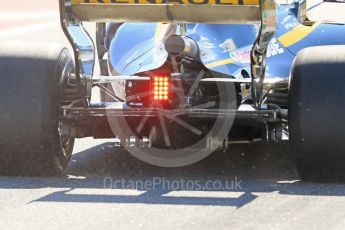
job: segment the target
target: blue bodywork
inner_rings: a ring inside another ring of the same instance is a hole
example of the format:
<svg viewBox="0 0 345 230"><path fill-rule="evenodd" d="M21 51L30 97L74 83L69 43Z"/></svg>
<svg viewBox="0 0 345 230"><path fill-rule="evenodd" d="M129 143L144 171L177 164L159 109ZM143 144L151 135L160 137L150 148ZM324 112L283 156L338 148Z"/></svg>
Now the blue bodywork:
<svg viewBox="0 0 345 230"><path fill-rule="evenodd" d="M341 24L315 22L308 25L301 24L298 18L299 1L295 1L292 5L279 5L277 12L277 32L275 36L272 40L268 50L267 69L266 73L267 77L271 77L288 78L293 61L297 53L305 47L345 43L345 26ZM195 40L200 48L201 60L206 67L212 70L239 78L243 77L240 73L243 69L250 73L250 52L258 32L259 26L251 24L241 25L187 24L185 35ZM118 30L115 35L110 44L108 61L113 74L130 75L159 68L164 64L168 56L164 48L164 34L172 31L175 33L177 29L170 25L158 23L124 23Z"/></svg>

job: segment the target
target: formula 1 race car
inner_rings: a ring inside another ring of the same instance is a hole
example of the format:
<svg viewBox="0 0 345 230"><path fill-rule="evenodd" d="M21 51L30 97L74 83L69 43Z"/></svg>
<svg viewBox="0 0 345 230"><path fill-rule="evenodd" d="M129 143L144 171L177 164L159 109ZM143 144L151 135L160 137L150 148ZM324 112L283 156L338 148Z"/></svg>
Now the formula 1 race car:
<svg viewBox="0 0 345 230"><path fill-rule="evenodd" d="M338 178L344 175L345 145L341 138L345 136L345 126L341 119L345 109L341 104L344 97L345 49L344 43L345 27L340 23L308 21L305 1L297 1L290 5L283 5L276 8L275 0L221 1L150 0L122 1L60 0L61 25L73 48L75 63L66 48L43 44L2 44L0 48L0 73L2 81L0 92L1 123L0 130L0 174L44 175L61 173L70 161L75 138L91 137L98 138L116 138L131 154L148 163L166 167L180 167L200 161L216 150L229 148L229 142L263 140L270 142L289 140L291 147L291 154L301 178L307 180L326 180L334 176ZM96 46L82 25L83 21L97 22ZM95 100L92 96L94 87L101 90L100 100ZM100 65L100 75L94 74L96 58Z"/></svg>

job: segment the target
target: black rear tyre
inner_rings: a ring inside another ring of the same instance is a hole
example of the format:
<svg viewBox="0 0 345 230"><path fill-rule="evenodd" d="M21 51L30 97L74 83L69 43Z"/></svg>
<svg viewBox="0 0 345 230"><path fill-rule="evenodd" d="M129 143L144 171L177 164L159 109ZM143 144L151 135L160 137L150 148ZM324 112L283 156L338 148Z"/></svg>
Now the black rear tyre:
<svg viewBox="0 0 345 230"><path fill-rule="evenodd" d="M71 157L74 141L74 139L67 136L62 136L59 128L61 124L59 120L59 106L71 99L73 91L73 86L68 85L67 78L74 70L74 66L73 61L67 49L56 45L29 43L2 43L0 47L0 127L0 174L5 175L21 175L30 176L53 175L61 173L67 165Z"/></svg>
<svg viewBox="0 0 345 230"><path fill-rule="evenodd" d="M302 180L320 182L324 182L344 180L345 170L345 124L344 120L345 108L344 104L345 94L345 46L328 46L326 47L315 47L306 49L300 52L296 59L292 72L289 100L289 122L291 153L298 172Z"/></svg>

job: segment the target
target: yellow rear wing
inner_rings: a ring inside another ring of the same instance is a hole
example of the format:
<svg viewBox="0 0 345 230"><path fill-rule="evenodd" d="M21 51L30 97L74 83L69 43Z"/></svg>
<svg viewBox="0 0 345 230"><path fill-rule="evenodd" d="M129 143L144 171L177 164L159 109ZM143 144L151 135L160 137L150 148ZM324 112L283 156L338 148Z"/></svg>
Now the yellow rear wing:
<svg viewBox="0 0 345 230"><path fill-rule="evenodd" d="M261 18L260 11L260 0L71 0L71 8L72 12L78 19L82 21L105 22L109 21L128 22L178 22L230 24L228 23L250 23L259 22Z"/></svg>

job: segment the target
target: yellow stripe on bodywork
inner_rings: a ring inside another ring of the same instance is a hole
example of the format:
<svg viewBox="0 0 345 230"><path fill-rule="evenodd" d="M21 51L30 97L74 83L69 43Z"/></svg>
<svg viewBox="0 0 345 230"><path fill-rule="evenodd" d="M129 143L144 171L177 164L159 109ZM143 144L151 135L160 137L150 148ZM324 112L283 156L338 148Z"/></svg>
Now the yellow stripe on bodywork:
<svg viewBox="0 0 345 230"><path fill-rule="evenodd" d="M158 23L156 27L156 29L154 37L154 43L155 45L159 44L163 40L165 35L166 35L167 31L169 28L169 24L167 23Z"/></svg>
<svg viewBox="0 0 345 230"><path fill-rule="evenodd" d="M278 38L279 41L283 46L288 47L293 45L302 40L315 30L321 23L319 22L317 23L316 23L312 26L308 26L300 25L296 27L292 30L283 35Z"/></svg>
<svg viewBox="0 0 345 230"><path fill-rule="evenodd" d="M225 65L234 63L236 62L232 59L226 59L224 60L223 60L207 64L206 65L207 68L214 68L216 67Z"/></svg>
<svg viewBox="0 0 345 230"><path fill-rule="evenodd" d="M259 5L259 0L169 0L116 0L71 0L72 5L73 4L87 4L91 3L104 4L151 4L153 5L158 4L165 4L186 5Z"/></svg>
<svg viewBox="0 0 345 230"><path fill-rule="evenodd" d="M315 30L321 23L322 22L317 22L312 26L307 26L301 25L296 27L292 30L283 35L278 38L279 41L283 46L288 47L293 45L302 40ZM232 59L225 59L223 60L207 64L206 67L209 68L213 68L224 65L231 64L237 62Z"/></svg>

